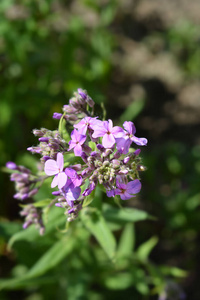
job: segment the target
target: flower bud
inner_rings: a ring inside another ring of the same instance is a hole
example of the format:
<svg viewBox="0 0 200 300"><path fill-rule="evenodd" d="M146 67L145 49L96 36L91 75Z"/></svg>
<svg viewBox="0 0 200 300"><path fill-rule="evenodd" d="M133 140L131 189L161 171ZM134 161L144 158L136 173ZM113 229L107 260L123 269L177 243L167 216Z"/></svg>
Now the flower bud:
<svg viewBox="0 0 200 300"><path fill-rule="evenodd" d="M56 119L61 119L62 115L63 114L59 113L55 112L54 114L53 112L53 118Z"/></svg>
<svg viewBox="0 0 200 300"><path fill-rule="evenodd" d="M113 159L112 162L112 167L116 169L117 168L120 166L120 161L115 159Z"/></svg>
<svg viewBox="0 0 200 300"><path fill-rule="evenodd" d="M130 158L128 155L127 158L126 156L123 160L123 163L126 164L129 162Z"/></svg>
<svg viewBox="0 0 200 300"><path fill-rule="evenodd" d="M6 167L12 170L17 170L17 165L13 162L10 161L6 163Z"/></svg>

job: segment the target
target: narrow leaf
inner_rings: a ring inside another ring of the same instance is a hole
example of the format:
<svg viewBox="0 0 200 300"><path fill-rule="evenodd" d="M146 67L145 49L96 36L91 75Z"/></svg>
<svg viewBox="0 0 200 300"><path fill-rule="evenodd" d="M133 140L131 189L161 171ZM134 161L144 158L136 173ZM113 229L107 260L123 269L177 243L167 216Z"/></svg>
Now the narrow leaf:
<svg viewBox="0 0 200 300"><path fill-rule="evenodd" d="M125 226L124 230L121 235L117 252L117 256L118 258L129 257L132 253L135 241L134 226L133 224L129 223Z"/></svg>
<svg viewBox="0 0 200 300"><path fill-rule="evenodd" d="M115 275L111 277L106 277L105 282L106 283L104 283L106 287L112 290L123 290L128 288L133 285L133 279L131 274L126 272L124 272Z"/></svg>
<svg viewBox="0 0 200 300"><path fill-rule="evenodd" d="M71 238L69 243L69 239L61 239L48 250L36 263L31 269L26 276L27 277L28 275L28 278L32 277L39 276L45 273L50 269L54 267L66 257L72 250L74 246L74 244Z"/></svg>
<svg viewBox="0 0 200 300"><path fill-rule="evenodd" d="M84 210L83 209L81 217L83 222L85 226L91 233L96 239L104 250L110 259L113 259L115 254L116 246L116 242L115 238L102 215L97 209L92 208L90 209L88 208Z"/></svg>
<svg viewBox="0 0 200 300"><path fill-rule="evenodd" d="M13 279L7 280L1 280L0 283L0 289L4 289L15 288L22 285L22 284L26 285L26 281L30 281L30 279L40 276L44 274L48 271L53 268L65 258L72 250L74 246L74 243L72 243L71 239L69 244L68 239L63 239L61 240L60 240L49 249L36 263L27 273L20 278Z"/></svg>
<svg viewBox="0 0 200 300"><path fill-rule="evenodd" d="M106 220L112 221L115 222L135 222L144 220L149 219L153 219L152 215L151 217L147 212L141 210L130 208L123 208L121 209L113 207L109 205L104 205L103 208L103 214Z"/></svg>
<svg viewBox="0 0 200 300"><path fill-rule="evenodd" d="M152 250L156 245L158 242L158 237L154 236L147 241L138 247L137 251L137 255L138 259L142 261L143 262L145 262L148 258L148 257L150 254Z"/></svg>

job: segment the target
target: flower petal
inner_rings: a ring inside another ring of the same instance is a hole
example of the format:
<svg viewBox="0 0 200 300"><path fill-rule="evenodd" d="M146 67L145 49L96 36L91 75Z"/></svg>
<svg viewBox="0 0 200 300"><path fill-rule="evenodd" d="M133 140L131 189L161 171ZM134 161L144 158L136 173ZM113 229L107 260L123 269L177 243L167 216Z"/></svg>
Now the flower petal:
<svg viewBox="0 0 200 300"><path fill-rule="evenodd" d="M107 196L110 197L114 197L115 195L115 190L108 190L110 191L106 191Z"/></svg>
<svg viewBox="0 0 200 300"><path fill-rule="evenodd" d="M147 145L147 141L148 142L146 138L139 138L135 136L134 135L131 139L134 143L140 146L144 146Z"/></svg>
<svg viewBox="0 0 200 300"><path fill-rule="evenodd" d="M58 173L54 178L51 184L51 188L53 188L57 186L58 184Z"/></svg>
<svg viewBox="0 0 200 300"><path fill-rule="evenodd" d="M130 194L136 194L140 192L141 188L141 183L137 178L136 180L130 181L127 185L127 192Z"/></svg>
<svg viewBox="0 0 200 300"><path fill-rule="evenodd" d="M75 147L76 145L76 143L72 140L70 140L68 144L69 144L69 146L68 151L69 151Z"/></svg>
<svg viewBox="0 0 200 300"><path fill-rule="evenodd" d="M45 173L49 176L54 175L56 175L59 171L57 164L57 162L56 161L52 159L48 159L45 163L44 169Z"/></svg>
<svg viewBox="0 0 200 300"><path fill-rule="evenodd" d="M64 163L63 154L62 153L58 153L57 156L57 165L59 169L60 172L64 171L63 170Z"/></svg>
<svg viewBox="0 0 200 300"><path fill-rule="evenodd" d="M57 175L58 177L58 188L60 189L66 184L67 180L67 175L63 172L62 172Z"/></svg>
<svg viewBox="0 0 200 300"><path fill-rule="evenodd" d="M111 134L105 134L103 137L102 141L102 145L106 148L112 148L112 147L115 143L115 139L113 135Z"/></svg>
<svg viewBox="0 0 200 300"><path fill-rule="evenodd" d="M123 123L123 127L127 130L127 132L134 135L136 133L136 129L134 123L130 121L126 121Z"/></svg>
<svg viewBox="0 0 200 300"><path fill-rule="evenodd" d="M93 127L94 133L92 135L93 138L96 138L104 136L106 134L107 130L106 128L102 126L103 127L97 126L99 127L94 126L96 127Z"/></svg>
<svg viewBox="0 0 200 300"><path fill-rule="evenodd" d="M111 119L108 120L108 126L107 124L108 128L108 131L111 132L113 128L113 123Z"/></svg>
<svg viewBox="0 0 200 300"><path fill-rule="evenodd" d="M86 126L87 118L89 117L86 117L82 119L79 123L74 125L75 128L78 129L79 133L84 134L86 134L87 128L87 124Z"/></svg>
<svg viewBox="0 0 200 300"><path fill-rule="evenodd" d="M68 202L69 201L74 201L78 199L80 195L81 191L81 188L80 187L76 187L72 189L69 188L66 192L65 196Z"/></svg>
<svg viewBox="0 0 200 300"><path fill-rule="evenodd" d="M65 171L66 175L70 177L71 178L75 176L76 175L76 171L74 169L70 168L66 168Z"/></svg>
<svg viewBox="0 0 200 300"><path fill-rule="evenodd" d="M86 135L82 135L82 133L79 137L79 144L81 145L85 142L86 138Z"/></svg>
<svg viewBox="0 0 200 300"><path fill-rule="evenodd" d="M114 127L113 127L111 131L115 138L123 138L121 137L125 136L125 132L124 131L121 127L117 126L116 126Z"/></svg>
<svg viewBox="0 0 200 300"><path fill-rule="evenodd" d="M129 149L131 145L132 141L128 138L128 139L121 138L117 139L119 138L116 139L117 148L118 150L122 150L123 155L124 154L127 154L129 151Z"/></svg>
<svg viewBox="0 0 200 300"><path fill-rule="evenodd" d="M126 193L120 194L121 199L123 200L127 200L135 196L128 194L130 193L124 192Z"/></svg>
<svg viewBox="0 0 200 300"><path fill-rule="evenodd" d="M66 168L65 171L66 174L70 177L72 182L75 187L78 186L80 186L82 182L82 177L79 175L77 173L74 169L70 168Z"/></svg>
<svg viewBox="0 0 200 300"><path fill-rule="evenodd" d="M82 147L78 144L74 147L74 152L75 156L81 156L82 151Z"/></svg>

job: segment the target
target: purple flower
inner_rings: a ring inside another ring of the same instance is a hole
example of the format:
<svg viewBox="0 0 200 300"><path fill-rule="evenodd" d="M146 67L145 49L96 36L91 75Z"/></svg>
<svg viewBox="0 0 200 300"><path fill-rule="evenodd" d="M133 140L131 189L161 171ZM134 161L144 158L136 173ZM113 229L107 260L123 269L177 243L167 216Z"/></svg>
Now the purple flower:
<svg viewBox="0 0 200 300"><path fill-rule="evenodd" d="M91 182L88 188L84 191L82 195L85 196L89 196L87 195L91 194L91 192L95 189L96 185L96 183L95 182Z"/></svg>
<svg viewBox="0 0 200 300"><path fill-rule="evenodd" d="M115 190L107 190L106 193L108 197L114 197L115 195Z"/></svg>
<svg viewBox="0 0 200 300"><path fill-rule="evenodd" d="M79 133L85 135L88 129L91 129L96 125L102 121L97 120L96 116L95 118L90 117L86 117L82 119L79 123L74 125L74 127L78 129Z"/></svg>
<svg viewBox="0 0 200 300"><path fill-rule="evenodd" d="M57 112L53 113L53 118L56 119L61 119L62 115L62 113L58 113Z"/></svg>
<svg viewBox="0 0 200 300"><path fill-rule="evenodd" d="M80 88L78 88L78 92L81 97L85 100L87 99L87 94Z"/></svg>
<svg viewBox="0 0 200 300"><path fill-rule="evenodd" d="M95 103L94 102L91 97L90 97L80 88L78 88L78 93L82 98L82 99L86 101L87 104L91 107L93 107Z"/></svg>
<svg viewBox="0 0 200 300"><path fill-rule="evenodd" d="M141 184L139 180L138 179L128 182L127 184L123 183L122 183L117 177L116 182L117 189L115 189L115 195L120 195L120 196L122 200L126 200L131 198L135 196L133 195L136 194L140 192L141 188Z"/></svg>
<svg viewBox="0 0 200 300"><path fill-rule="evenodd" d="M72 206L71 200L72 201L74 201L78 199L79 197L81 192L81 188L76 186L76 188L74 185L71 179L68 178L68 179L65 185L62 189L63 194L69 205Z"/></svg>
<svg viewBox="0 0 200 300"><path fill-rule="evenodd" d="M60 189L65 185L67 180L67 176L63 170L64 165L64 161L62 153L58 153L57 156L57 160L49 159L45 162L45 166L44 169L45 173L49 176L55 175L55 176L51 184L52 189L58 185L59 190Z"/></svg>
<svg viewBox="0 0 200 300"><path fill-rule="evenodd" d="M65 170L65 174L69 177L70 177L71 180L74 186L75 187L80 186L82 183L82 179L81 175L78 175L76 171L74 169L70 168L66 168Z"/></svg>
<svg viewBox="0 0 200 300"><path fill-rule="evenodd" d="M14 162L10 161L6 163L6 167L12 170L17 170L17 166Z"/></svg>
<svg viewBox="0 0 200 300"><path fill-rule="evenodd" d="M94 138L103 137L102 141L102 145L106 148L112 148L115 143L115 138L119 138L123 136L123 129L118 126L113 127L113 123L112 120L109 119L108 121L103 121L92 128L95 130L92 136Z"/></svg>
<svg viewBox="0 0 200 300"><path fill-rule="evenodd" d="M116 140L117 145L117 149L121 149L123 150L123 154L127 154L131 145L132 141L133 142L138 145L141 146L147 145L147 141L148 142L146 138L139 138L134 135L136 133L136 129L133 123L134 122L129 121L125 121L123 125L126 131L125 130L125 134L123 137Z"/></svg>
<svg viewBox="0 0 200 300"><path fill-rule="evenodd" d="M81 156L82 150L82 146L84 143L86 139L86 135L83 135L79 133L76 129L74 129L71 134L71 138L72 138L69 142L69 147L68 151L72 149L74 149L74 152L75 156Z"/></svg>

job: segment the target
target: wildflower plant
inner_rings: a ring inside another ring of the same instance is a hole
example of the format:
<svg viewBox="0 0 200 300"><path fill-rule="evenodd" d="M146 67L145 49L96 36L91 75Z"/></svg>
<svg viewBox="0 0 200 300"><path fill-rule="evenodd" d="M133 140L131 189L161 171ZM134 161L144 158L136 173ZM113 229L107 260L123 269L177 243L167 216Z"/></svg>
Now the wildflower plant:
<svg viewBox="0 0 200 300"><path fill-rule="evenodd" d="M136 130L134 124L129 121L123 122L123 127L115 126L112 120L102 120L95 114L94 102L85 90L79 89L70 100L68 105L64 105L61 113L54 112L53 118L59 121L58 129L52 131L45 128L34 129L33 133L38 139L38 145L29 147L27 151L40 156L40 160L37 164L37 173L33 173L30 169L12 162L6 164L7 170L11 173L10 178L15 184L16 191L14 198L18 199L22 208L20 215L25 218L22 230L14 234L9 241L7 248L11 248L16 241L20 242L27 241L34 244L32 254L34 256L36 247L42 247L45 251L32 267L18 278L0 280L0 289L11 289L29 286L31 282L35 284L34 280L39 278L38 284L42 285L46 273L63 261L63 266L54 270L53 282L57 280L59 284L63 286L63 278L67 277L67 294L70 299L78 299L81 293L85 295L85 289L90 293L90 285L99 285L105 289L123 291L133 286L141 295L148 295L153 286L152 293L163 295L166 284L166 276L172 276L185 277L184 271L171 267L167 268L162 266L156 267L149 259L149 255L159 240L155 235L134 250L135 239L134 223L143 220L152 218L149 214L141 210L125 206L125 202L134 197L141 191L141 185L140 172L145 170L140 158L141 146L147 146L147 139L135 136ZM74 279L85 275L88 281L82 280L81 290L77 287L81 282L76 280L70 285L71 275L74 271ZM40 199L44 194L46 187L50 196L46 199ZM121 230L121 235L117 241L114 230ZM95 237L101 248L90 240L91 235ZM31 248L26 249L26 243L22 248L25 253ZM75 269L77 265L83 266L81 270ZM88 299L94 299L92 293Z"/></svg>
<svg viewBox="0 0 200 300"><path fill-rule="evenodd" d="M79 89L74 93L74 97L69 100L69 104L63 106L63 113L54 113L53 118L58 119L59 123L58 130L52 131L45 128L37 129L33 130L33 134L38 137L39 144L28 148L27 150L34 154L39 154L41 163L38 174L32 174L30 170L22 166L18 166L12 162L8 162L6 166L15 172L11 174L11 180L15 182L17 192L14 197L22 201L29 199L36 194L45 180L50 177L52 177L51 188L57 188L51 192L56 197L52 202L58 207L63 208L68 222L70 222L77 218L79 211L86 206L90 195L89 203L95 196L94 190L99 186L106 193L107 197L115 197L119 196L122 200L127 200L133 197L141 191L141 185L139 173L143 169L139 155L141 150L131 148L132 144L135 146L143 146L147 145L147 138L139 138L135 136L136 130L133 122L124 122L123 127L113 126L112 120L101 120L96 116L94 116L94 102L85 90ZM22 214L26 216L24 228L26 228L33 223L38 225L41 234L44 234L44 225L42 221L42 211L34 210L34 202L30 204L24 204Z"/></svg>

